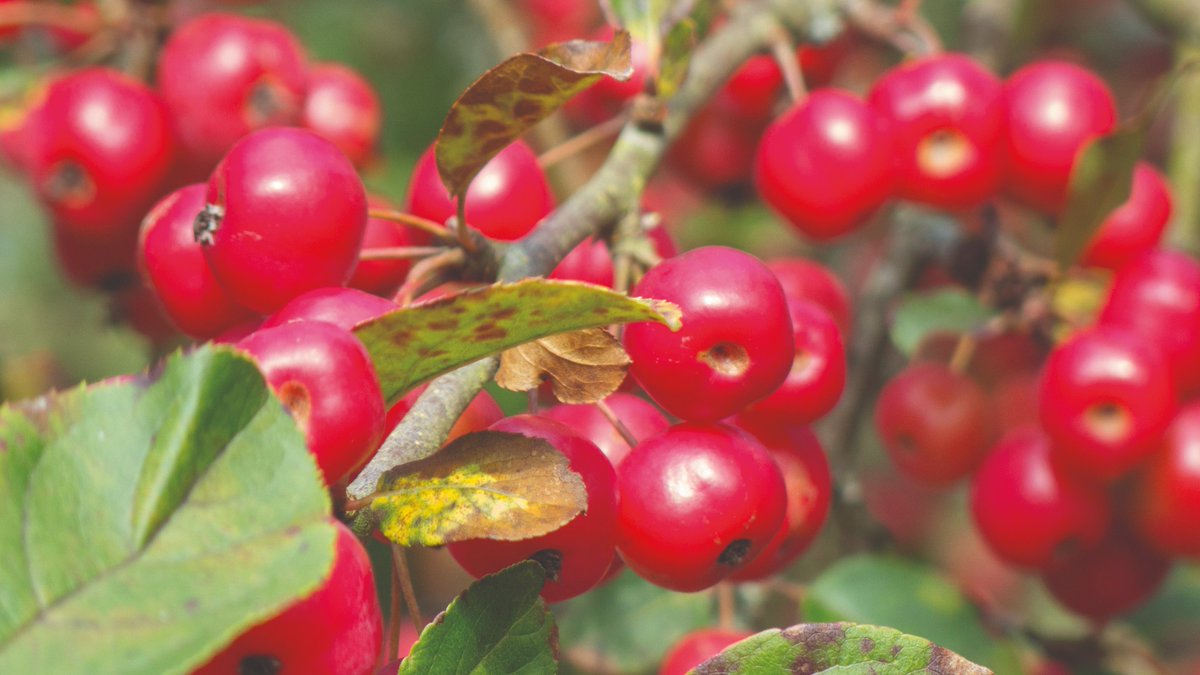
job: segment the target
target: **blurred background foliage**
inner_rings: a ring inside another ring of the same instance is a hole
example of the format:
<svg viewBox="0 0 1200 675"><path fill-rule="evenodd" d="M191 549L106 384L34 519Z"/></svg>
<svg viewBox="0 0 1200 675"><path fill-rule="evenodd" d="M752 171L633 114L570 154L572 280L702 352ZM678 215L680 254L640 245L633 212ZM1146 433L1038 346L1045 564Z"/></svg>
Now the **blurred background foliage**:
<svg viewBox="0 0 1200 675"><path fill-rule="evenodd" d="M1200 569L1180 566L1157 598L1126 619L1115 635L1093 636L1086 625L1057 608L1034 582L997 563L966 521L963 486L938 495L903 481L888 465L876 441L866 438L858 455L862 470L857 486L880 525L879 537L868 543L873 552L844 558L846 534L831 522L813 548L781 583L748 586L738 591L739 623L750 629L786 624L810 618L886 623L956 649L1003 672L1033 672L1041 661L1028 655L1078 647L1090 640L1128 640L1131 651L1146 648L1161 656L1125 664L1096 664L1095 672L1200 672ZM386 113L380 160L364 177L374 191L402 203L411 166L435 136L445 113L462 89L502 57L468 0L277 0L238 9L284 22L297 32L314 60L337 60L362 72L378 90ZM72 288L58 272L44 215L16 176L0 170L0 400L26 398L46 390L142 369L170 345L153 345L123 324L101 294ZM1109 81L1126 116L1140 107L1156 79L1171 67L1171 45L1120 0L925 0L923 10L949 49L972 49L1003 74L1033 58L1051 55L1087 63ZM558 608L565 661L576 672L649 672L670 643L689 629L716 623L716 603L709 595L681 595L659 590L627 573L614 584ZM883 230L877 227L830 247L812 248L785 229L744 189L710 197L675 186L672 190L668 225L685 248L708 243L732 244L761 255L808 254L832 264L854 290L879 256ZM413 564L423 607L432 615L468 582L455 565L437 551L413 551ZM834 83L860 92L897 57L894 50L863 40L839 67ZM1161 163L1168 141L1169 119L1156 123L1146 155ZM375 545L383 599L389 594L387 551ZM5 56L0 83L19 78L20 67ZM524 397L497 394L508 413L522 409ZM1000 43L983 41L978 32L991 27L1001 31Z"/></svg>

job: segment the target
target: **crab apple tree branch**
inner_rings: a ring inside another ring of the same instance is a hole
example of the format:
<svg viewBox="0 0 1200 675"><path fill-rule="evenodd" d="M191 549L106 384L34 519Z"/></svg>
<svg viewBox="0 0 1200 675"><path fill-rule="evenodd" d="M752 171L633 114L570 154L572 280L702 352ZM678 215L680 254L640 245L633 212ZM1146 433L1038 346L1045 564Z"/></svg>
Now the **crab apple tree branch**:
<svg viewBox="0 0 1200 675"><path fill-rule="evenodd" d="M605 162L589 180L524 239L505 250L497 277L502 282L547 274L579 242L616 222L620 217L638 207L637 198L673 140L679 135L692 115L708 100L743 61L769 47L782 27L808 41L832 38L842 27L837 0L795 2L788 0L766 0L738 6L726 26L696 48L687 77L676 95L666 102L666 113L661 126L629 121L621 132ZM436 453L453 424L481 388L496 372L499 360L492 356L435 380L418 399L408 414L390 435L370 463L347 488L348 499L360 499L372 493L381 478L392 468Z"/></svg>

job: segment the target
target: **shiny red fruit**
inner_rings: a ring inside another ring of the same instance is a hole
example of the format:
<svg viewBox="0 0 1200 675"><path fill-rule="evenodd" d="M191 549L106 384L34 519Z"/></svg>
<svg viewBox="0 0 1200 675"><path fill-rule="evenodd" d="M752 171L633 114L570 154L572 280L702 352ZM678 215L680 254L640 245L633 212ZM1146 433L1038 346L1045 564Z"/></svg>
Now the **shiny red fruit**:
<svg viewBox="0 0 1200 675"><path fill-rule="evenodd" d="M476 577L484 576L526 559L537 559L547 570L549 576L540 594L547 602L557 602L580 595L596 585L604 578L612 563L616 538L617 498L615 474L611 464L593 443L577 435L565 425L550 419L520 414L492 424L491 430L519 434L547 441L569 460L571 470L581 476L587 489L587 510L554 532L534 538L518 541L504 541L481 539L458 542L448 545L449 552L462 567Z"/></svg>
<svg viewBox="0 0 1200 675"><path fill-rule="evenodd" d="M378 96L369 82L358 73L346 66L334 63L312 65L308 72L308 80L300 124L335 144L356 167L363 167L372 157L378 143L382 122L382 110Z"/></svg>
<svg viewBox="0 0 1200 675"><path fill-rule="evenodd" d="M1112 481L1124 475L1146 460L1158 447L1164 433L1177 408L1174 382L1158 347L1129 331L1114 327L1099 326L1075 336L1052 351L1043 371L1039 398L1042 424L1052 442L1055 460L1078 475L1101 481Z"/></svg>
<svg viewBox="0 0 1200 675"><path fill-rule="evenodd" d="M670 149L667 158L672 169L701 189L709 192L747 183L752 179L757 143L766 125L766 121L747 121L729 114L714 105L708 105L697 111Z"/></svg>
<svg viewBox="0 0 1200 675"><path fill-rule="evenodd" d="M682 423L640 443L618 466L619 513L618 549L626 564L643 579L669 589L691 593L707 588L751 562L776 535L786 513L786 485L778 466L761 444L746 433L728 426Z"/></svg>
<svg viewBox="0 0 1200 675"><path fill-rule="evenodd" d="M999 187L1003 162L1002 147L1004 124L1001 81L972 59L960 54L940 54L905 63L889 71L875 83L868 96L868 103L888 126L894 149L900 197L946 209L963 210L975 207L992 198Z"/></svg>
<svg viewBox="0 0 1200 675"><path fill-rule="evenodd" d="M143 220L137 249L139 269L147 285L153 288L160 304L174 325L188 336L202 340L216 336L238 323L252 318L254 314L234 301L209 269L201 246L194 239L193 224L197 215L204 209L206 185L193 184L173 192L158 203Z"/></svg>
<svg viewBox="0 0 1200 675"><path fill-rule="evenodd" d="M267 127L293 125L300 122L308 76L306 59L302 47L288 29L277 23L229 14L215 13L200 16L178 27L164 45L158 63L157 79L192 171L200 173L210 170L238 139L253 131Z"/></svg>
<svg viewBox="0 0 1200 675"><path fill-rule="evenodd" d="M603 415L595 405L572 405L562 404L544 411L544 416L561 422L597 445L614 466L618 466L632 449L610 421ZM638 442L667 430L669 423L663 414L650 403L632 394L617 392L603 400Z"/></svg>
<svg viewBox="0 0 1200 675"><path fill-rule="evenodd" d="M1200 483L1200 403L1192 402L1182 408L1176 416L1167 432L1162 446L1135 476L1131 493L1126 505L1136 533L1162 555L1175 556L1200 557Z"/></svg>
<svg viewBox="0 0 1200 675"><path fill-rule="evenodd" d="M875 425L885 449L898 469L914 480L932 486L947 486L971 473L983 459L993 438L988 398L979 385L965 375L953 372L945 365L934 363L916 363L908 366L885 385L875 410Z"/></svg>
<svg viewBox="0 0 1200 675"><path fill-rule="evenodd" d="M1070 63L1053 61L1042 61L1027 65L1010 76L1005 84L1003 105L1007 118L1005 189L1010 196L1027 206L1057 215L1065 205L1071 172L1077 156L1086 142L1113 129L1117 120L1115 104L1107 85L1090 71Z"/></svg>
<svg viewBox="0 0 1200 675"><path fill-rule="evenodd" d="M787 506L784 518L776 535L758 555L746 565L729 576L733 581L748 581L764 579L782 570L807 550L820 531L829 513L833 489L831 473L825 453L817 437L806 427L785 427L762 425L742 427L758 439L770 452L779 467L785 482Z"/></svg>
<svg viewBox="0 0 1200 675"><path fill-rule="evenodd" d="M307 292L293 299L267 318L261 325L263 329L298 321L321 321L333 324L347 331L351 331L359 324L398 309L398 305L390 300L369 294L355 289L342 287L328 287Z"/></svg>
<svg viewBox="0 0 1200 675"><path fill-rule="evenodd" d="M773 259L766 261L766 265L777 277L787 298L808 300L821 306L837 324L844 338L849 338L852 318L849 295L842 281L828 269L819 263L799 257Z"/></svg>
<svg viewBox="0 0 1200 675"><path fill-rule="evenodd" d="M1043 576L1043 581L1050 594L1064 606L1074 612L1098 622L1103 622L1132 609L1149 599L1161 585L1170 569L1170 561L1150 551L1134 538L1115 528L1101 543L1094 547L1079 551Z"/></svg>
<svg viewBox="0 0 1200 675"><path fill-rule="evenodd" d="M1180 252L1157 249L1138 256L1116 273L1106 303L1098 319L1099 324L1124 327L1161 348L1182 398L1200 392L1200 263Z"/></svg>
<svg viewBox="0 0 1200 675"><path fill-rule="evenodd" d="M568 253L548 276L548 278L581 281L611 288L614 283L614 264L608 243L601 239L590 237L580 243ZM657 255L664 260L677 254L677 249L665 227L659 226L647 231L647 236Z"/></svg>
<svg viewBox="0 0 1200 675"><path fill-rule="evenodd" d="M60 227L69 228L76 237L93 239L99 246L136 231L142 217L161 195L176 151L166 111L157 95L144 85L116 71L102 68L85 68L50 83L40 110L28 113L37 117L38 132L28 139L26 171L38 194Z"/></svg>
<svg viewBox="0 0 1200 675"><path fill-rule="evenodd" d="M696 630L686 635L673 645L664 657L659 669L659 675L685 675L697 666L735 643L753 635L751 632L713 628Z"/></svg>
<svg viewBox="0 0 1200 675"><path fill-rule="evenodd" d="M682 328L677 333L660 324L646 322L627 325L623 343L633 361L630 372L646 392L669 413L689 421L714 421L726 417L777 388L788 375L794 353L790 320L782 289L770 270L755 257L735 249L720 247L701 247L667 260L648 271L630 294L636 296L662 299L675 303L682 312Z"/></svg>
<svg viewBox="0 0 1200 675"><path fill-rule="evenodd" d="M507 146L483 167L467 191L465 213L468 224L490 238L502 241L513 241L522 237L535 227L537 223L554 209L555 201L546 176L538 164L536 154L523 142L518 140ZM439 176L432 145L420 158L414 168L408 189L407 210L415 215L442 223L456 214L455 205Z"/></svg>
<svg viewBox="0 0 1200 675"><path fill-rule="evenodd" d="M1062 562L1081 549L1094 547L1105 537L1111 520L1111 511L1106 494L1101 489L1078 480L1071 473L1063 471L1052 463L1050 441L1037 426L1025 426L1012 431L997 443L972 479L970 501L971 511L980 534L997 556L1011 564L1038 569L1048 569Z"/></svg>
<svg viewBox="0 0 1200 675"><path fill-rule="evenodd" d="M357 260L367 221L366 192L352 165L332 144L309 131L293 128L273 128L256 132L239 141L214 171L208 183L207 206L197 221L195 234L215 275L238 303L261 313L271 313L301 293L318 288L343 285L350 277Z"/></svg>
<svg viewBox="0 0 1200 675"><path fill-rule="evenodd" d="M749 405L740 413L739 417L755 421L758 425L777 426L797 426L810 424L830 412L840 399L846 380L846 354L839 328L823 308L812 302L788 298L788 308L794 332L794 356L791 368L784 382L771 394Z"/></svg>
<svg viewBox="0 0 1200 675"><path fill-rule="evenodd" d="M1169 186L1163 176L1151 165L1145 162L1138 162L1134 171L1130 197L1104 220L1080 257L1080 264L1116 270L1140 255L1157 247L1172 213L1172 198Z"/></svg>
<svg viewBox="0 0 1200 675"><path fill-rule="evenodd" d="M367 675L371 673L382 645L383 623L377 598L372 568L366 551L349 530L338 521L330 521L336 530L334 560L329 575L315 591L271 618L249 629L195 671L193 675L236 675L246 673L276 673L307 672L328 675Z"/></svg>
<svg viewBox="0 0 1200 675"><path fill-rule="evenodd" d="M270 386L300 427L327 485L334 485L363 466L377 448L382 436L385 411L379 381L365 349L352 334L334 325L321 321L299 321L256 331L238 342L237 346L251 355Z"/></svg>
<svg viewBox="0 0 1200 675"><path fill-rule="evenodd" d="M859 99L848 93L831 89L813 92L771 124L760 139L755 164L755 182L763 199L799 232L810 238L823 241L837 238L858 228L893 195L894 175L889 137L877 115Z"/></svg>
<svg viewBox="0 0 1200 675"><path fill-rule="evenodd" d="M74 228L55 223L51 227L51 244L60 269L69 282L81 287L115 292L137 283L137 230L133 229L100 243L87 236L80 236Z"/></svg>

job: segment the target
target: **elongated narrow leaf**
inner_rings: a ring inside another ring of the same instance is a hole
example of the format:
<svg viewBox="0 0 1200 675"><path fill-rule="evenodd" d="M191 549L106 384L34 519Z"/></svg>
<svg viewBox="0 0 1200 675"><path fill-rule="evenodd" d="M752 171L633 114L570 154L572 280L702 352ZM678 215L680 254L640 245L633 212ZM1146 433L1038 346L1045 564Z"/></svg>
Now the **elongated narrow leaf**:
<svg viewBox="0 0 1200 675"><path fill-rule="evenodd" d="M791 673L802 674L830 672L869 675L991 675L992 671L922 638L904 634L892 628L848 623L829 623L825 624L802 624L781 630L769 630L739 642L698 666L693 672L697 675L729 675L767 673Z"/></svg>
<svg viewBox="0 0 1200 675"><path fill-rule="evenodd" d="M538 52L517 54L486 72L467 89L452 106L438 135L435 153L440 176L448 191L455 196L464 196L471 181L488 161L525 131L552 113L571 98L605 76L624 81L632 75L629 33L618 32L610 43L577 40L550 45Z"/></svg>
<svg viewBox="0 0 1200 675"><path fill-rule="evenodd" d="M458 367L527 342L551 335L582 329L639 321L656 321L677 329L680 324L678 307L663 301L631 298L602 287L576 282L529 279L511 284L497 285L437 300L431 303L398 310L357 327L355 333L367 348L379 376L385 398L392 404L413 387Z"/></svg>
<svg viewBox="0 0 1200 675"><path fill-rule="evenodd" d="M552 616L539 596L545 577L543 569L535 562L526 561L477 581L455 599L423 633L399 669L399 675L449 675L486 674L538 675L557 672L557 635Z"/></svg>
<svg viewBox="0 0 1200 675"><path fill-rule="evenodd" d="M804 601L803 617L816 622L846 621L890 626L909 634L922 636L967 658L1003 673L1020 671L1013 646L1006 641L990 634L983 624L978 612L958 589L928 568L914 562L886 556L860 555L841 560L827 569L810 585Z"/></svg>
<svg viewBox="0 0 1200 675"><path fill-rule="evenodd" d="M202 348L188 355L171 357L155 376L79 389L0 409L0 673L181 673L189 671L243 630L315 588L332 564L335 531L328 521L329 500L301 434L248 360L227 349Z"/></svg>
<svg viewBox="0 0 1200 675"><path fill-rule="evenodd" d="M384 535L397 544L435 546L451 542L484 537L503 540L517 540L543 535L566 524L586 507L586 490L580 476L569 470L569 461L547 442L518 434L484 431L463 436L432 456L403 466L381 480L380 490L368 506Z"/></svg>
<svg viewBox="0 0 1200 675"><path fill-rule="evenodd" d="M664 38L660 68L656 82L655 92L661 99L668 99L675 95L685 79L689 69L690 61L696 42L696 22L690 19L684 19L673 26Z"/></svg>
<svg viewBox="0 0 1200 675"><path fill-rule="evenodd" d="M923 293L910 293L903 296L896 310L891 329L892 341L899 351L906 355L912 355L927 336L940 332L964 333L978 327L994 313L979 303L977 299L966 291L950 289Z"/></svg>

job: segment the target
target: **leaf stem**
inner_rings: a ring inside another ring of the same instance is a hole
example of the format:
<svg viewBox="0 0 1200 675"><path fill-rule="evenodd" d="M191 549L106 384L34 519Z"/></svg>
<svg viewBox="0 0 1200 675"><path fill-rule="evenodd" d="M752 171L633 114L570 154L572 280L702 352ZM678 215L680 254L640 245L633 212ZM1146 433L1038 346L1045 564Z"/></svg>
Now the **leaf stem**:
<svg viewBox="0 0 1200 675"><path fill-rule="evenodd" d="M396 223L425 232L445 241L453 241L454 237L448 228L432 220L391 209L373 208L368 211L369 217Z"/></svg>
<svg viewBox="0 0 1200 675"><path fill-rule="evenodd" d="M735 630L736 606L733 584L728 581L720 581L715 587L715 594L717 599L718 609L718 624L721 629L727 631Z"/></svg>
<svg viewBox="0 0 1200 675"><path fill-rule="evenodd" d="M422 258L442 253L448 250L444 247L429 247L414 246L410 247L389 247L369 249L363 249L359 257L359 261L397 260Z"/></svg>
<svg viewBox="0 0 1200 675"><path fill-rule="evenodd" d="M771 43L772 56L783 74L785 84L791 103L795 104L803 100L807 95L807 88L797 56L795 45L787 31L780 27Z"/></svg>
<svg viewBox="0 0 1200 675"><path fill-rule="evenodd" d="M638 440L623 422L619 418L608 404L603 400L593 403L597 409L608 421L621 436L631 449L638 445Z"/></svg>
<svg viewBox="0 0 1200 675"><path fill-rule="evenodd" d="M1173 135L1168 165L1168 173L1173 190L1174 204L1168 239L1175 246L1194 254L1200 253L1200 134L1195 133L1200 126L1200 68L1191 68L1188 72L1180 73L1174 105L1174 122ZM1176 63L1181 65L1200 59L1200 40L1188 41L1182 39L1178 42Z"/></svg>
<svg viewBox="0 0 1200 675"><path fill-rule="evenodd" d="M418 633L422 632L426 625L419 608L407 560L406 553L402 547L393 543L391 548L396 578L412 621Z"/></svg>

